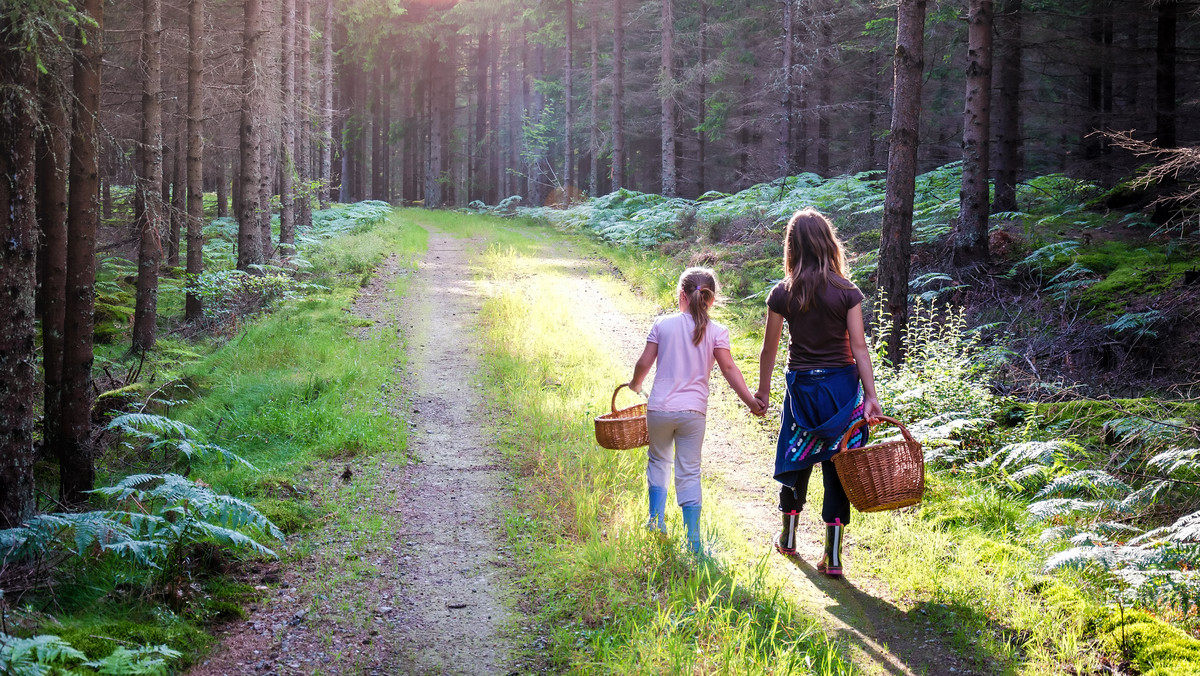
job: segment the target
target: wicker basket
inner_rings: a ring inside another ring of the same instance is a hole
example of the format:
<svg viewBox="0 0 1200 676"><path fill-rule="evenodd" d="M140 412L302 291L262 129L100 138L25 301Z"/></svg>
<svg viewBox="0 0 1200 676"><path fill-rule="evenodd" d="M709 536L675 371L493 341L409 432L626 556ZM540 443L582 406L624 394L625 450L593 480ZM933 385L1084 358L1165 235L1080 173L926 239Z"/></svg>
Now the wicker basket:
<svg viewBox="0 0 1200 676"><path fill-rule="evenodd" d="M849 500L861 512L872 512L892 510L917 504L922 500L925 482L923 453L921 446L900 422L890 417L878 416L873 423L887 422L899 428L904 440L886 442L855 449L847 449L848 442L856 429L868 423L862 420L853 425L840 440L840 450L832 459Z"/></svg>
<svg viewBox="0 0 1200 676"><path fill-rule="evenodd" d="M623 383L614 390L611 403L612 412L595 418L595 437L600 446L614 450L625 450L649 445L649 439L646 415L646 404L640 404L619 410L615 407L616 398L621 388L629 387Z"/></svg>

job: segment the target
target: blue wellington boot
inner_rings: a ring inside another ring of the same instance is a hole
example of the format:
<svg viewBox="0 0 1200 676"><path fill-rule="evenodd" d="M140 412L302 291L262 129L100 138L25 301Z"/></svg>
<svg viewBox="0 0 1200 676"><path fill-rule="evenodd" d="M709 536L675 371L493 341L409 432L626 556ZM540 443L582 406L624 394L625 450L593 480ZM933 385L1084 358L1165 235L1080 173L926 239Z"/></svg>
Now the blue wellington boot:
<svg viewBox="0 0 1200 676"><path fill-rule="evenodd" d="M665 522L665 508L667 497L667 488L648 485L649 517L645 526L651 530L656 530L662 533L666 533Z"/></svg>
<svg viewBox="0 0 1200 676"><path fill-rule="evenodd" d="M699 521L701 509L700 505L681 506L684 521L687 531L687 543L689 551L695 554L700 554L702 551Z"/></svg>

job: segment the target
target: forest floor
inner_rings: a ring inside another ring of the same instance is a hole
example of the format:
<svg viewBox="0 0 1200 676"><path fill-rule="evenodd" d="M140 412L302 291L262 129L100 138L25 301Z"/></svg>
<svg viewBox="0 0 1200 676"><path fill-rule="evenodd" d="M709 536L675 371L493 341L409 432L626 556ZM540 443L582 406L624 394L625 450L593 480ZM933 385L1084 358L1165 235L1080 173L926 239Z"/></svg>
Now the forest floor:
<svg viewBox="0 0 1200 676"><path fill-rule="evenodd" d="M428 249L402 297L391 288L396 277L410 273L394 256L383 262L352 308L361 320L360 339L375 331L397 331L407 355L397 394L384 392L385 413L409 428L407 455L385 452L366 460L333 460L310 470L316 501L347 504L354 518L323 520L302 536L305 544L284 561L260 571L262 596L247 619L225 626L217 650L190 672L194 675L347 673L482 674L530 673L553 669L537 649L545 640L522 626L533 599L520 598L518 579L526 566L505 535L504 515L514 508L506 488L512 467L492 444L485 384L481 382L480 306L501 285L507 293L531 295L550 283L586 311L589 338L607 347L610 359L633 366L658 307L635 294L610 263L583 244L515 226L502 234L531 240L539 265L486 281L472 257L490 244L483 231L458 223L453 237L423 223L430 232ZM823 527L814 509L804 511L798 558L786 560L769 549L778 527L777 488L770 475L773 443L761 426L751 424L724 383L714 377L704 461L706 511L732 515L732 524L711 542L712 555L725 567L769 567L773 578L783 580L782 594L839 645L858 673L897 676L903 674L988 674L1003 671L996 663L957 654L911 600L896 598L883 581L855 568L857 544L853 525L847 530L847 577L832 581L814 570L822 549ZM819 480L814 482L810 505L820 505Z"/></svg>

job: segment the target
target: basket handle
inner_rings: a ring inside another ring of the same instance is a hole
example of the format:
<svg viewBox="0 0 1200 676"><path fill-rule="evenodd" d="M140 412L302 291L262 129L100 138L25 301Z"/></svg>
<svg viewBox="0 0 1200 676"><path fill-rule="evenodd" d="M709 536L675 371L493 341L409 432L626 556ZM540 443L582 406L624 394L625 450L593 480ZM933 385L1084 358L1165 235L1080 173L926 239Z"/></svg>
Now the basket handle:
<svg viewBox="0 0 1200 676"><path fill-rule="evenodd" d="M858 429L864 425L868 425L874 426L883 423L889 423L899 428L903 436L907 442L915 442L915 440L906 427L899 421L890 417L881 415L876 417L868 423L868 419L864 418L857 421L848 429L839 442L838 447L839 452L846 451L849 440Z"/></svg>
<svg viewBox="0 0 1200 676"><path fill-rule="evenodd" d="M617 413L616 403L616 399L619 392L622 388L629 388L629 383L625 383L617 386L613 393L611 403L611 409L613 414ZM632 389L629 390L632 392Z"/></svg>

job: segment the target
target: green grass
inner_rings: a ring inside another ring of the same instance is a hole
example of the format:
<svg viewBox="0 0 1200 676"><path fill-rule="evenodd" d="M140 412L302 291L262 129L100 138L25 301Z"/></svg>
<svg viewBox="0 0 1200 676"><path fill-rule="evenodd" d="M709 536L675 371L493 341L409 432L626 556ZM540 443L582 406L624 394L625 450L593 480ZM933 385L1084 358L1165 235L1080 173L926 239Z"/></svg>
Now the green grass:
<svg viewBox="0 0 1200 676"><path fill-rule="evenodd" d="M586 318L556 280L562 269L554 254L558 241L537 249L536 240L523 245L526 254L495 247L479 261L479 269L497 292L482 308L488 377L484 381L494 404L501 448L518 469L513 496L515 508L507 517L509 540L527 562L522 585L538 626L549 635L542 657L553 670L587 673L704 673L850 674L852 667L812 618L802 615L784 596L780 580L767 566L726 563L726 556L698 561L683 551L679 516L671 509L668 540L644 531L644 454L603 450L594 443L590 414L611 394L611 384L627 377L628 364L616 363L610 350L590 333ZM711 539L733 547L731 512L709 493L702 524Z"/></svg>
<svg viewBox="0 0 1200 676"><path fill-rule="evenodd" d="M321 518L341 532L371 534L373 526L353 509L376 491L382 458L403 462L406 456L406 428L390 405L399 393L398 375L404 366L404 347L394 331L364 330L364 322L349 313L361 282L385 256L394 255L410 270L426 244L426 231L395 214L387 222L324 241L301 252L312 261L312 281L327 287L246 322L229 341L163 339L144 365L143 379L101 401L115 410L151 394L177 403L154 408L197 428L204 439L247 458L257 469L198 462L190 475L222 492L251 501L286 532L296 534L288 544L268 543L288 559L321 551L311 540L309 526ZM240 569L229 554L215 549L191 552L194 559L182 597L169 593L173 581L156 579L153 571L139 570L109 558L64 563L45 612L28 609L8 617L8 629L21 634L58 633L93 657L107 655L116 645L165 644L184 653L177 667L193 663L213 643L207 628L214 622L238 618L257 592L227 576ZM147 458L123 457L118 446L100 460L100 485L131 471L141 471ZM316 487L327 471L352 456L358 469L354 485L327 495ZM120 375L137 364L119 360L116 347L104 366ZM342 565L322 577L322 583L337 585ZM389 292L405 292L408 275L399 275ZM387 527L400 527L393 518Z"/></svg>

